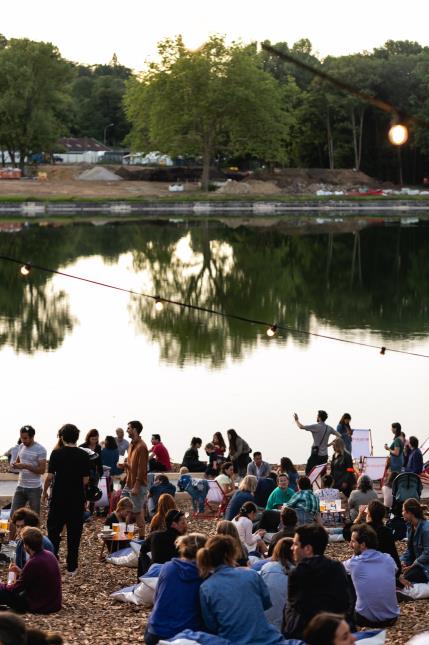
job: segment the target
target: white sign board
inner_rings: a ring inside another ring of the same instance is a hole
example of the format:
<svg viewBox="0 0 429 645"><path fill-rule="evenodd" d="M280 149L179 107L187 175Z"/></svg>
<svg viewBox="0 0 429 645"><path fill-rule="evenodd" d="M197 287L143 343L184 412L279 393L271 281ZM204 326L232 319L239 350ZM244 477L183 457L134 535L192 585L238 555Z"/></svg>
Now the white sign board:
<svg viewBox="0 0 429 645"><path fill-rule="evenodd" d="M362 473L370 477L374 481L382 480L384 476L387 463L387 457L369 457L364 460L364 465Z"/></svg>
<svg viewBox="0 0 429 645"><path fill-rule="evenodd" d="M371 429L357 429L353 430L352 441L352 457L356 459L360 459L362 457L368 457L372 455L372 448Z"/></svg>

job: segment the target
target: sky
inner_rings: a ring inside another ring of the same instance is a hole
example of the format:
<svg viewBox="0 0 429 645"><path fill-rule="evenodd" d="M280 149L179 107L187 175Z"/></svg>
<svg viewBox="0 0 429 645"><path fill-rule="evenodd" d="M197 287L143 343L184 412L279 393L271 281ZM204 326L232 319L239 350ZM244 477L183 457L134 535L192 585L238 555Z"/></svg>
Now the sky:
<svg viewBox="0 0 429 645"><path fill-rule="evenodd" d="M197 48L212 34L223 34L228 40L257 41L268 39L273 43L283 41L292 44L302 38L309 38L320 56L354 53L380 46L387 40L413 40L429 46L429 33L427 29L429 5L422 0L408 0L407 4L396 0L363 0L351 2L347 0L266 0L262 2L219 0L212 2L205 0L164 0L160 2L145 0L128 0L120 4L115 0L76 0L67 3L60 0L21 0L20 3L2 1L0 31L8 38L26 37L35 40L49 41L57 45L65 58L85 64L107 64L115 51L120 63L137 70L143 69L146 61L155 59L157 42L164 38L182 34L188 47Z"/></svg>

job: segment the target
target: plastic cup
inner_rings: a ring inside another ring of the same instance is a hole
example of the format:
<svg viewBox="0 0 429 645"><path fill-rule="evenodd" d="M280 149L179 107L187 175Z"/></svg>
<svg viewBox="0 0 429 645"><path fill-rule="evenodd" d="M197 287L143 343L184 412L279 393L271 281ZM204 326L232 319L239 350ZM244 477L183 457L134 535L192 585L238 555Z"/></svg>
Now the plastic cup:
<svg viewBox="0 0 429 645"><path fill-rule="evenodd" d="M120 455L119 457L118 464L119 464L123 465L125 462L125 455Z"/></svg>
<svg viewBox="0 0 429 645"><path fill-rule="evenodd" d="M127 534L129 539L131 539L134 537L135 525L133 524L128 524L127 527Z"/></svg>
<svg viewBox="0 0 429 645"><path fill-rule="evenodd" d="M109 525L104 525L102 530L104 534L105 533L111 533L112 531L112 530Z"/></svg>
<svg viewBox="0 0 429 645"><path fill-rule="evenodd" d="M10 585L14 584L16 580L16 573L13 571L9 571L8 574L7 580L7 584Z"/></svg>
<svg viewBox="0 0 429 645"><path fill-rule="evenodd" d="M126 526L127 526L125 522L120 522L119 525L119 533L120 535L124 535L126 532Z"/></svg>
<svg viewBox="0 0 429 645"><path fill-rule="evenodd" d="M112 529L115 535L120 533L120 524L118 523L113 523L112 525Z"/></svg>

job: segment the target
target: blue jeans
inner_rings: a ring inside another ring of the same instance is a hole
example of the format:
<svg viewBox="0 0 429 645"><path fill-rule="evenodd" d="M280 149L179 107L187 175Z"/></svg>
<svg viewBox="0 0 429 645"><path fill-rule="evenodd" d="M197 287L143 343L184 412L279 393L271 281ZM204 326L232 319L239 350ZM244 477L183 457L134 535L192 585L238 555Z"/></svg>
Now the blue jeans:
<svg viewBox="0 0 429 645"><path fill-rule="evenodd" d="M30 509L39 515L40 515L40 504L41 500L42 488L26 488L21 486L17 486L13 497L10 516L12 517L13 513L18 509L26 506L27 501L28 502Z"/></svg>

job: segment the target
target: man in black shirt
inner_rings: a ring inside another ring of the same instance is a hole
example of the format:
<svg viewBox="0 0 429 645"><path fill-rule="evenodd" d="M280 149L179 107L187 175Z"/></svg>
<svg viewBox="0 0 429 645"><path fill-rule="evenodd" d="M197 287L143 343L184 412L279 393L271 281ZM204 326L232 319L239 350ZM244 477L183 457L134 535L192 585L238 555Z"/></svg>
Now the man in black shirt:
<svg viewBox="0 0 429 645"><path fill-rule="evenodd" d="M67 574L72 575L77 574L79 548L83 525L83 518L85 503L85 487L89 481L90 466L88 454L82 449L76 446L80 432L77 427L71 424L65 424L60 431L63 441L63 447L53 450L49 460L48 474L45 481L43 498L46 502L48 489L52 484L52 492L47 521L48 536L54 547L54 554L58 555L61 538L61 533L65 524L67 531Z"/></svg>
<svg viewBox="0 0 429 645"><path fill-rule="evenodd" d="M184 513L175 509L171 509L166 515L166 531L155 531L150 534L141 545L138 566L138 578L144 574L152 563L162 564L179 555L175 543L178 537L187 533L187 521ZM150 551L151 557L147 556Z"/></svg>
<svg viewBox="0 0 429 645"><path fill-rule="evenodd" d="M322 526L315 524L299 525L295 531L293 547L294 558L298 566L288 574L288 600L285 611L284 633L287 638L301 638L305 627L316 614L323 612L346 614L350 612L350 605L346 573L342 563L323 556L328 542L328 534Z"/></svg>

